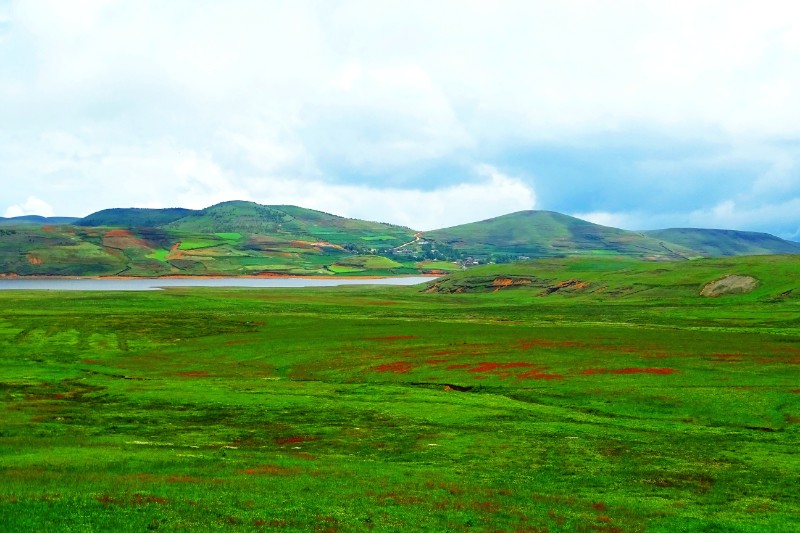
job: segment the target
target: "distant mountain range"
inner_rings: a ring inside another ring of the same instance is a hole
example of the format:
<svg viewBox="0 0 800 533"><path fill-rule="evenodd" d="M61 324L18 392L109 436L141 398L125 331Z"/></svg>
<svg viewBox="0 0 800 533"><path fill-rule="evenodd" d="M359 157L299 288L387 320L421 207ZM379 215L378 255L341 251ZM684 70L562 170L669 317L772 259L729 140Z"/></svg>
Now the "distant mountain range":
<svg viewBox="0 0 800 533"><path fill-rule="evenodd" d="M187 275L380 275L447 272L486 262L505 263L531 258L585 256L621 256L653 261L671 261L707 257L766 254L800 254L800 244L762 233L725 230L688 228L647 231L630 231L603 226L558 213L546 211L523 211L477 222L425 232L390 224L351 219L300 207L280 205L270 206L231 200L200 210L178 208L160 209L105 209L83 218L30 216L0 219L0 275L118 275L141 276Z"/></svg>
<svg viewBox="0 0 800 533"><path fill-rule="evenodd" d="M46 217L35 215L26 215L24 216L12 217L8 218L0 217L0 226L34 225L57 224L71 224L81 219L77 217Z"/></svg>

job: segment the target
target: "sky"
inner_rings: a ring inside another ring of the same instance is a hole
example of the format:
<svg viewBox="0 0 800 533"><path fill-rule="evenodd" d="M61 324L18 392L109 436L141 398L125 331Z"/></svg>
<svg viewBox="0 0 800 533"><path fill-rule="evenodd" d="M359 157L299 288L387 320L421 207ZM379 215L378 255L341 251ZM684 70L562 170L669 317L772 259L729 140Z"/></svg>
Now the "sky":
<svg viewBox="0 0 800 533"><path fill-rule="evenodd" d="M107 207L205 207L225 200L250 200L265 204L293 204L350 217L401 224L425 231L528 209L552 210L624 229L703 227L762 231L800 241L800 1L497 0L210 1L202 0L0 0L0 215L84 216Z"/></svg>

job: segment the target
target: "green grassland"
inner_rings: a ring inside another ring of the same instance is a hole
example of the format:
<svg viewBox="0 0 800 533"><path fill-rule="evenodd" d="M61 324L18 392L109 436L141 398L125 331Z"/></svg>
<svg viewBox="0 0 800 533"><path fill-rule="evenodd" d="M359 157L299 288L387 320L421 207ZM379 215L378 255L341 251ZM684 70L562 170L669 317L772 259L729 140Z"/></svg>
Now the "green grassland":
<svg viewBox="0 0 800 533"><path fill-rule="evenodd" d="M143 293L0 292L0 519L5 531L662 531L797 531L800 526L800 325L800 257L761 257L664 264L574 259L472 269L417 287L346 287L323 289L177 289ZM704 285L730 274L751 275L760 282L752 292L708 298L698 295ZM547 290L575 278L589 284L577 288ZM530 280L516 285L494 285L497 278Z"/></svg>
<svg viewBox="0 0 800 533"><path fill-rule="evenodd" d="M476 256L494 258L502 256L555 257L578 255L614 255L653 260L681 260L698 257L765 254L800 253L800 244L786 241L768 234L736 231L696 229L674 229L638 232L604 226L559 213L546 211L522 211L478 222L426 232L426 237Z"/></svg>

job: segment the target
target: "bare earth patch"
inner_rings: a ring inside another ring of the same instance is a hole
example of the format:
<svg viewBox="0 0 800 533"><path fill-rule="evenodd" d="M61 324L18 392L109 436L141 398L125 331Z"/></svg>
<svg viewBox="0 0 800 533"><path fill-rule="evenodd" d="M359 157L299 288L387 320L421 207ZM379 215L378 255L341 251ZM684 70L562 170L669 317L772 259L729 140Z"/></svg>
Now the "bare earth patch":
<svg viewBox="0 0 800 533"><path fill-rule="evenodd" d="M755 289L759 283L757 279L750 276L740 275L728 275L709 283L704 286L700 293L702 296L713 297L730 294L741 294L748 293Z"/></svg>

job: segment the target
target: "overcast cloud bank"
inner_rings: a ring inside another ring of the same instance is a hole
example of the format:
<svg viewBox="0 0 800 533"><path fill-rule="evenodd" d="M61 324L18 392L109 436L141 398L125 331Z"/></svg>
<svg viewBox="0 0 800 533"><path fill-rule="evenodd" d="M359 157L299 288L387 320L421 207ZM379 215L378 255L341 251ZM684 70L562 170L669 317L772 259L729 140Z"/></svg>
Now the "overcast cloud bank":
<svg viewBox="0 0 800 533"><path fill-rule="evenodd" d="M800 4L793 2L658 2L412 1L391 5L371 1L267 2L29 1L0 3L0 183L4 191L0 209L8 216L31 213L81 216L106 207L204 207L223 200L245 199L267 204L292 203L342 215L398 223L421 229L447 226L529 208L555 210L630 229L675 226L723 227L764 231L797 239L800 181Z"/></svg>

